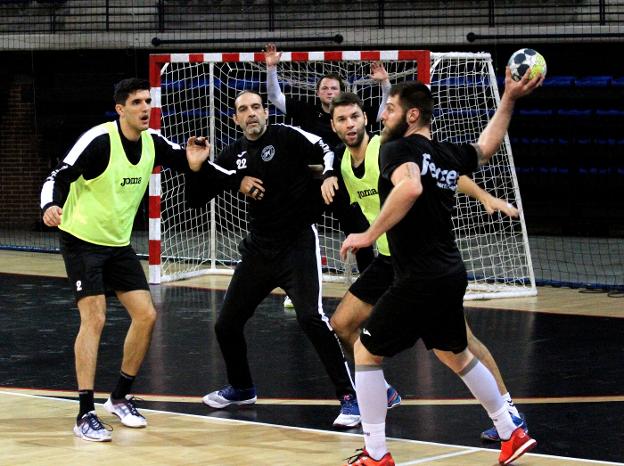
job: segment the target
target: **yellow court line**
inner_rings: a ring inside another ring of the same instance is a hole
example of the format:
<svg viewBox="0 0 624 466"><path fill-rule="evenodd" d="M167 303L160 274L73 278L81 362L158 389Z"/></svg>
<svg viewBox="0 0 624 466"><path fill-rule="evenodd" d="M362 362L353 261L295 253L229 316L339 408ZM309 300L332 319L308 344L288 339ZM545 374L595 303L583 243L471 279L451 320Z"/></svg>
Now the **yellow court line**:
<svg viewBox="0 0 624 466"><path fill-rule="evenodd" d="M617 395L613 396L588 396L566 397L546 397L514 398L514 404L565 404L619 402L624 402L624 395ZM255 404L262 405L294 405L317 406L328 406L337 405L338 401L329 399L300 399L278 398L259 398ZM478 401L474 399L405 399L400 404L407 406L437 406L464 405L478 405ZM27 394L35 396L68 397L73 398L77 396L75 391L39 389L4 387L0 387L0 391ZM202 397L196 396L158 395L148 394L134 394L145 401L180 403L201 403ZM95 392L95 399L108 399L109 392Z"/></svg>

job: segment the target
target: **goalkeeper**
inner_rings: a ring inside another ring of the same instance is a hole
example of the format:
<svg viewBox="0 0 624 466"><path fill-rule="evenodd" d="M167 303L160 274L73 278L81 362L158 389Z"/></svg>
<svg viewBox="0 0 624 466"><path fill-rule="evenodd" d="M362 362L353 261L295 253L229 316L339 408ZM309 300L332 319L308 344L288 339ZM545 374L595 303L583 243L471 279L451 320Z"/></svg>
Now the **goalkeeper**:
<svg viewBox="0 0 624 466"><path fill-rule="evenodd" d="M341 405L340 413L333 423L337 427L355 427L361 420L349 371L339 341L322 309L321 298L321 265L318 233L315 225L322 211L322 201L318 183L307 166L310 159L320 164L324 158L333 157L333 153L320 137L288 125L268 125L268 113L259 94L253 91L242 91L235 100L234 122L242 129L243 136L227 147L216 158L216 162L226 168L235 169L241 181L240 189L248 198L249 233L239 244L241 260L236 267L215 325L216 336L225 361L229 385L204 396L203 403L218 409L233 405L245 405L256 403L256 392L249 365L244 328L260 303L276 287L283 288L294 301L298 322L318 354L334 386ZM193 206L200 206L210 200L211 194L206 192L206 153L190 154L189 165L195 173L187 176L187 197Z"/></svg>
<svg viewBox="0 0 624 466"><path fill-rule="evenodd" d="M334 202L336 193L339 188L338 179L342 177L351 201L359 204L371 224L380 212L380 201L377 189L379 174L379 158L380 136L371 137L366 131L366 115L363 111L362 103L357 95L350 93L340 93L332 102L330 107L332 127L344 145L336 148L333 169L323 183L321 190L324 199L327 204ZM374 305L393 282L394 276L387 239L385 233L376 242L379 254L345 294L331 318L330 323L340 338L344 348L352 355L353 346L359 335L360 328L370 315ZM509 410L516 424L526 429L524 418L516 409L505 385L496 363L487 347L475 337L466 322L469 349L488 367L495 377L500 392L507 402ZM512 217L518 217L518 210L503 200L494 197L482 189L467 176L460 176L458 186L460 191L480 201L489 214L500 212ZM388 400L394 399L393 405L400 403L400 398L395 389L386 383ZM494 427L482 433L482 439L498 441L498 436Z"/></svg>

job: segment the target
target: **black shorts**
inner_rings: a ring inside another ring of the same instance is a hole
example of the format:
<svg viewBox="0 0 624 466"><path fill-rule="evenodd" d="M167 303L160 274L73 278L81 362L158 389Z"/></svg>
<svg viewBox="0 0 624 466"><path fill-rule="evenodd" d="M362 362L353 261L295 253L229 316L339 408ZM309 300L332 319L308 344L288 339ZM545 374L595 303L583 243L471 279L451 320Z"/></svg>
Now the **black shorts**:
<svg viewBox="0 0 624 466"><path fill-rule="evenodd" d="M83 297L104 294L109 290L118 291L149 290L145 274L136 254L131 246L113 247L98 245L81 240L65 232L61 232L60 239L60 246L69 281L77 301Z"/></svg>
<svg viewBox="0 0 624 466"><path fill-rule="evenodd" d="M467 285L466 273L462 273L436 279L398 279L379 300L374 307L370 318L361 332L360 338L363 345L374 355L390 357L412 346L421 338L427 348L460 353L467 347L466 327L463 309L463 299Z"/></svg>
<svg viewBox="0 0 624 466"><path fill-rule="evenodd" d="M383 255L377 255L368 267L364 270L353 284L349 287L349 292L362 301L371 305L375 305L380 298L390 287L394 280L394 271L390 257Z"/></svg>

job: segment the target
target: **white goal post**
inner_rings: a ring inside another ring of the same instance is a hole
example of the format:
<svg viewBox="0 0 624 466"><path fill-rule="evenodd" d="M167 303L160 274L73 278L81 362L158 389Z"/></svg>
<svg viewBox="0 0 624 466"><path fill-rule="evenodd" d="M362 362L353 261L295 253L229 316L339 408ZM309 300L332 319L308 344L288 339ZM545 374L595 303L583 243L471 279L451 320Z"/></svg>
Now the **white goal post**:
<svg viewBox="0 0 624 466"><path fill-rule="evenodd" d="M370 61L382 61L388 72L392 83L416 79L430 85L436 105L432 127L434 135L441 141L475 142L499 104L498 86L490 55L485 53L435 53L417 50L384 51L283 52L277 71L284 94L301 99L314 100L316 80L328 73L340 74L349 89L359 95L369 107L379 106L380 88L369 76ZM266 71L263 53L187 53L150 55L150 80L153 102L151 126L173 141L183 145L190 135L207 135L216 153L241 136L231 119L234 96L243 89L253 89L265 94ZM203 274L231 274L239 258L237 246L247 231L246 202L240 193L226 192L201 209L186 209L184 195L184 176L156 168L151 178L149 194L149 272L151 284L177 280ZM536 295L536 290L524 218L513 219L497 215L489 216L478 202L459 194L454 219L455 235L469 274L469 287L466 299ZM505 199L523 210L508 137L489 165L474 174L474 180L494 196ZM319 228L325 280L350 280L353 265L344 266L338 253L343 237L336 220L325 214ZM270 122L293 123L269 104Z"/></svg>

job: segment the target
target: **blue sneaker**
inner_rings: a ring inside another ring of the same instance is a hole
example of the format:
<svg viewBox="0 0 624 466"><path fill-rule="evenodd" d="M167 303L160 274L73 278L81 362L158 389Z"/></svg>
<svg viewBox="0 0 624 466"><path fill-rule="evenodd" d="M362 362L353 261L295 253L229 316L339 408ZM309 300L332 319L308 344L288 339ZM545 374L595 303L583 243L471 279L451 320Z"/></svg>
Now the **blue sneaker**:
<svg viewBox="0 0 624 466"><path fill-rule="evenodd" d="M355 395L348 394L340 401L341 405L340 413L333 423L333 426L339 428L349 428L358 426L361 421L359 406Z"/></svg>
<svg viewBox="0 0 624 466"><path fill-rule="evenodd" d="M482 441L491 442L500 442L500 438L497 431L495 426L494 426L482 432L480 437ZM514 423L517 427L521 427L527 434L528 432L528 428L524 414L520 413L518 417L512 415L512 419Z"/></svg>
<svg viewBox="0 0 624 466"><path fill-rule="evenodd" d="M402 401L401 397L398 392L394 387L390 386L387 390L387 409L389 410L399 405L400 405L401 401Z"/></svg>
<svg viewBox="0 0 624 466"><path fill-rule="evenodd" d="M209 393L203 397L203 403L211 407L219 409L224 408L230 405L243 405L254 404L257 400L256 391L254 387L247 389L236 389L229 385L220 390Z"/></svg>

